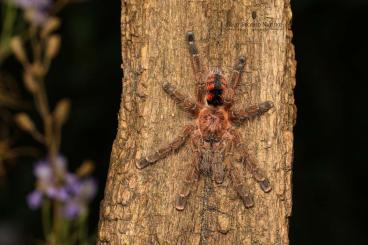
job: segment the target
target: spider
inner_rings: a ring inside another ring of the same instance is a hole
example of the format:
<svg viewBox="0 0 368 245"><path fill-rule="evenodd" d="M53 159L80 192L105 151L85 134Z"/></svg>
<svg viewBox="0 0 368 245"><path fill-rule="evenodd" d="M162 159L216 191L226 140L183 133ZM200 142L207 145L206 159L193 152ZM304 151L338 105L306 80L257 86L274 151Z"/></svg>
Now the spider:
<svg viewBox="0 0 368 245"><path fill-rule="evenodd" d="M186 169L185 177L180 186L175 205L176 210L184 210L192 187L199 179L202 174L209 177L219 185L224 181L225 175L229 176L233 187L247 209L254 205L253 198L245 184L240 170L234 165L229 156L233 155L234 150L240 151L238 159L249 170L264 192L271 192L271 185L261 169L257 167L251 157L240 143L240 137L234 126L253 118L261 115L273 107L273 103L268 101L239 110L232 109L237 91L246 61L245 57L241 56L235 64L229 84L219 70L212 72L203 71L195 41L193 32L188 32L186 37L196 84L196 101L178 90L175 86L168 82L164 83L163 89L176 103L182 109L196 118L194 123L183 127L181 133L171 142L165 146L156 150L151 154L140 159L136 165L138 169L142 169L166 157L180 149L188 140L194 155L194 160Z"/></svg>

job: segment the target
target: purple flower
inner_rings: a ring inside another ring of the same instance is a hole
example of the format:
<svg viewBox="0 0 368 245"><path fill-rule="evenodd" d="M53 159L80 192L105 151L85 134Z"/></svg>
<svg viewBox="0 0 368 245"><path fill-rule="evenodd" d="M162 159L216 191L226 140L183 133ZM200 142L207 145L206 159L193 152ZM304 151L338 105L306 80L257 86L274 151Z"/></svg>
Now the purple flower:
<svg viewBox="0 0 368 245"><path fill-rule="evenodd" d="M53 186L51 186L46 189L46 195L51 199L55 199L61 201L66 201L70 196L69 194L64 187L61 187L57 188Z"/></svg>
<svg viewBox="0 0 368 245"><path fill-rule="evenodd" d="M34 169L34 174L37 179L37 186L36 190L29 194L27 198L28 203L31 209L35 209L39 207L42 201L43 195L51 200L57 200L61 202L63 206L63 214L65 218L72 219L88 211L88 203L95 197L97 190L97 186L96 181L92 178L81 178L74 174L67 172L67 161L63 156L59 155L54 161L53 166L48 159L41 160L36 163Z"/></svg>
<svg viewBox="0 0 368 245"><path fill-rule="evenodd" d="M41 192L36 190L27 195L27 202L29 206L31 209L35 209L39 208L42 202L42 198L43 196Z"/></svg>
<svg viewBox="0 0 368 245"><path fill-rule="evenodd" d="M62 187L62 188L57 189L57 193L56 198L57 199L61 201L65 201L68 200L68 199L70 196L66 190L66 189Z"/></svg>
<svg viewBox="0 0 368 245"><path fill-rule="evenodd" d="M86 178L88 179L82 180L79 184L79 185L78 189L76 193L80 200L88 201L94 198L95 195L97 190L97 185L95 181L91 178Z"/></svg>
<svg viewBox="0 0 368 245"><path fill-rule="evenodd" d="M38 26L43 24L46 20L48 16L47 10L49 9L53 1L49 0L10 0L14 5L24 10L26 14L26 18L32 23Z"/></svg>
<svg viewBox="0 0 368 245"><path fill-rule="evenodd" d="M62 172L66 172L67 166L67 161L65 157L61 155L58 155L55 160L55 166L57 169L57 171Z"/></svg>
<svg viewBox="0 0 368 245"><path fill-rule="evenodd" d="M68 219L73 219L78 216L81 210L81 206L76 202L75 201L71 201L66 203L63 209L63 215Z"/></svg>
<svg viewBox="0 0 368 245"><path fill-rule="evenodd" d="M42 197L45 196L51 199L62 201L66 201L70 196L66 188L62 185L56 183L57 180L55 170L57 173L58 178L62 178L64 173L66 172L66 168L67 164L66 160L62 155L58 155L55 160L54 166L52 166L48 159L44 159L37 162L34 167L34 174L37 180L37 188L27 196L27 201L31 209L37 209L40 205L42 201Z"/></svg>
<svg viewBox="0 0 368 245"><path fill-rule="evenodd" d="M72 186L74 185L78 182L78 178L75 174L69 173L67 174L66 174L65 178L65 182L68 186Z"/></svg>
<svg viewBox="0 0 368 245"><path fill-rule="evenodd" d="M22 8L26 9L30 8L37 9L45 9L49 7L51 3L51 1L49 0L12 0L13 4L14 4L19 7Z"/></svg>
<svg viewBox="0 0 368 245"><path fill-rule="evenodd" d="M31 22L37 26L41 26L44 22L45 23L48 17L47 13L46 12L41 10L36 10L36 9L28 12L26 16L30 21Z"/></svg>
<svg viewBox="0 0 368 245"><path fill-rule="evenodd" d="M81 182L79 178L74 174L70 174L70 173L66 175L65 179L65 183L67 187L67 190L74 195L79 192Z"/></svg>
<svg viewBox="0 0 368 245"><path fill-rule="evenodd" d="M48 159L45 159L38 161L34 167L34 174L36 177L41 188L48 188L52 185L55 180L55 176L64 176L66 172L67 163L65 158L62 156L57 156L53 165L52 166Z"/></svg>
<svg viewBox="0 0 368 245"><path fill-rule="evenodd" d="M72 198L68 199L64 207L64 211L63 213L66 219L72 219L85 212L88 210L88 203L95 197L97 190L97 185L95 180L91 178L86 178L88 179L84 179L73 181L69 187L69 189L73 194Z"/></svg>
<svg viewBox="0 0 368 245"><path fill-rule="evenodd" d="M43 160L37 162L34 168L34 174L37 178L38 179L43 182L48 182L52 180L53 175L52 170L50 166L47 161Z"/></svg>
<svg viewBox="0 0 368 245"><path fill-rule="evenodd" d="M96 195L97 191L97 184L95 180L91 178L87 179L86 179L83 184L81 190L81 194L85 199L89 201L93 199Z"/></svg>

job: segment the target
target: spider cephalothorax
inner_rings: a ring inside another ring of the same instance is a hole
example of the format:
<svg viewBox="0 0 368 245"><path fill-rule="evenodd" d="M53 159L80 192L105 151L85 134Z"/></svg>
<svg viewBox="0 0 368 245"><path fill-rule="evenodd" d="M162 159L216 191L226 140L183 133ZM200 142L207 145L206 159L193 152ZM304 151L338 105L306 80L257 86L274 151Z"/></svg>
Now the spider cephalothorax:
<svg viewBox="0 0 368 245"><path fill-rule="evenodd" d="M202 108L199 113L197 122L197 126L199 130L204 141L211 142L209 143L221 141L223 135L229 127L228 115L226 111L222 108L210 106Z"/></svg>
<svg viewBox="0 0 368 245"><path fill-rule="evenodd" d="M168 82L164 83L163 88L166 93L184 110L196 118L195 123L188 125L184 127L181 134L166 146L161 148L146 156L137 162L137 167L141 169L166 157L180 148L188 141L192 147L194 158L192 163L188 167L182 183L179 189L175 207L179 210L184 210L192 186L202 174L210 177L217 183L222 183L227 173L237 193L242 200L246 208L253 207L253 198L245 185L244 176L241 169L235 167L233 161L239 161L244 164L251 173L264 192L269 192L271 188L270 184L263 171L256 166L253 159L248 154L242 146L239 135L233 125L234 124L240 125L242 122L263 114L273 107L273 103L268 101L239 110L233 109L234 100L245 64L245 57L240 57L233 70L232 74L228 83L224 76L219 71L208 73L202 68L192 32L187 32L187 39L196 85L196 101L180 92L175 86ZM237 151L241 157L236 159L233 157Z"/></svg>

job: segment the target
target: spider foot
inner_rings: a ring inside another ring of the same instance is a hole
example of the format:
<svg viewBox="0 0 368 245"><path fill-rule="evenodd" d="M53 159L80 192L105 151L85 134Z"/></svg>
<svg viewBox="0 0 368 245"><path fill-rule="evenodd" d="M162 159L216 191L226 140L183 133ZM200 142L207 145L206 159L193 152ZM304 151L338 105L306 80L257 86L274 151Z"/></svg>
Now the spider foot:
<svg viewBox="0 0 368 245"><path fill-rule="evenodd" d="M189 51L192 56L193 54L193 56L198 54L198 51L194 43L195 41L194 37L194 33L192 32L187 32L187 36L186 34L188 45L189 43Z"/></svg>
<svg viewBox="0 0 368 245"><path fill-rule="evenodd" d="M192 31L188 31L190 32L187 32L186 36L187 34L187 41L190 42L194 42L194 33Z"/></svg>
<svg viewBox="0 0 368 245"><path fill-rule="evenodd" d="M253 176L256 181L261 182L265 180L266 178L263 172L264 171L262 171L254 166L251 167L253 168L251 168Z"/></svg>
<svg viewBox="0 0 368 245"><path fill-rule="evenodd" d="M186 197L179 195L178 196L176 200L175 207L178 211L180 211L184 210L187 202L187 197Z"/></svg>
<svg viewBox="0 0 368 245"><path fill-rule="evenodd" d="M259 106L260 112L263 113L267 112L267 111L273 107L274 107L274 105L272 101L266 101L262 103Z"/></svg>
<svg viewBox="0 0 368 245"><path fill-rule="evenodd" d="M240 71L241 70L244 68L246 61L246 60L245 56L240 56L238 60L238 64L236 66L236 70Z"/></svg>
<svg viewBox="0 0 368 245"><path fill-rule="evenodd" d="M173 85L169 82L165 82L162 87L163 87L164 91L170 95L174 93L176 89L174 85Z"/></svg>
<svg viewBox="0 0 368 245"><path fill-rule="evenodd" d="M220 161L220 163L214 163L212 166L212 180L216 182L216 184L220 184L223 183L225 175L225 170L223 165Z"/></svg>
<svg viewBox="0 0 368 245"><path fill-rule="evenodd" d="M243 71L246 61L246 60L245 56L241 56L238 58L238 62L235 64L234 71L236 74L234 78L236 79L238 77L239 73Z"/></svg>
<svg viewBox="0 0 368 245"><path fill-rule="evenodd" d="M144 158L140 159L140 160L136 162L136 166L138 169L142 169L148 166L150 163L146 158Z"/></svg>
<svg viewBox="0 0 368 245"><path fill-rule="evenodd" d="M253 199L250 197L246 197L242 199L243 203L246 208L252 208L254 205Z"/></svg>
<svg viewBox="0 0 368 245"><path fill-rule="evenodd" d="M244 186L239 186L238 193L238 194L242 200L244 205L246 208L250 208L254 206L254 203L253 198L247 189L246 190Z"/></svg>
<svg viewBox="0 0 368 245"><path fill-rule="evenodd" d="M272 188L268 179L264 179L264 180L259 182L259 184L262 190L266 193L270 192L272 189Z"/></svg>
<svg viewBox="0 0 368 245"><path fill-rule="evenodd" d="M252 208L254 206L254 202L252 197L248 195L249 196L242 196L241 198L246 209L247 208Z"/></svg>
<svg viewBox="0 0 368 245"><path fill-rule="evenodd" d="M245 56L240 56L239 59L239 63L241 64L245 64L246 60Z"/></svg>
<svg viewBox="0 0 368 245"><path fill-rule="evenodd" d="M224 180L224 175L217 175L213 177L213 179L216 183L217 184L222 184Z"/></svg>

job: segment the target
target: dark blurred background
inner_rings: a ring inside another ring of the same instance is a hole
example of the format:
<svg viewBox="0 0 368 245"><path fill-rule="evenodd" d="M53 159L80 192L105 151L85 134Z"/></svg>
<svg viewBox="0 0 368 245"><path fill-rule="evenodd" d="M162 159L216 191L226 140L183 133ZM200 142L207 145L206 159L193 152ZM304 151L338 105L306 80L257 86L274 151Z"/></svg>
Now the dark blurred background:
<svg viewBox="0 0 368 245"><path fill-rule="evenodd" d="M61 52L51 65L51 70L46 79L49 101L54 106L61 98L68 97L72 100L71 114L68 121L63 129L61 152L68 158L68 166L72 171L76 170L85 159L91 159L97 164L93 176L97 179L99 186L98 195L92 204L91 216L89 225L91 233L96 233L98 221L99 207L99 202L103 197L104 186L106 179L112 144L117 130L117 116L120 101L122 72L120 66L121 62L120 41L120 1L111 1L90 0L68 5L59 15L62 21L62 26L60 32L62 39ZM8 178L5 184L0 185L0 237L7 237L25 235L19 240L36 242L32 239L42 237L40 210L32 211L27 206L25 197L34 187L35 177L31 174L35 158L21 158L15 166L8 168ZM21 67L14 58L9 58L4 65L6 69L19 76L17 80L21 81ZM20 131L21 136L20 141L24 144L31 144L42 150L42 146L35 144L33 139ZM32 98L29 93L23 92L24 100L31 102ZM35 114L33 118L38 118Z"/></svg>
<svg viewBox="0 0 368 245"><path fill-rule="evenodd" d="M295 92L296 101L298 109L298 117L295 133L294 190L294 203L290 234L292 244L368 244L368 239L366 234L368 217L367 213L368 201L366 186L366 181L368 177L367 136L368 117L365 108L368 77L367 68L368 47L366 36L367 31L368 1L364 0L341 1L315 0L299 0L292 3L294 18L293 24L294 40L298 64L297 73L297 86Z"/></svg>
<svg viewBox="0 0 368 245"><path fill-rule="evenodd" d="M341 1L299 0L292 2L294 39L298 64L295 96L298 109L298 117L295 134L294 186L293 190L294 204L290 227L291 244L301 245L320 244L368 244L366 234L368 201L365 181L368 176L368 159L366 155L368 118L364 105L368 79L366 63L368 55L366 35L368 22L368 2L364 0ZM74 169L86 158L93 159L97 165L95 175L99 181L100 190L97 199L101 201L108 166L111 147L116 131L121 89L120 50L120 1L108 1L90 0L82 4L75 4L68 7L62 12L63 25L61 32L63 39L61 54L56 60L48 77L49 96L53 103L66 96L72 99L72 113L64 131L62 151L68 158L70 167ZM32 162L25 158L24 163L18 164L9 171L8 182L1 187L0 204L0 231L10 222L14 229L30 237L41 232L39 228L39 213L28 211L24 197L33 187ZM98 202L94 202L90 226L92 230L96 229L98 218Z"/></svg>

